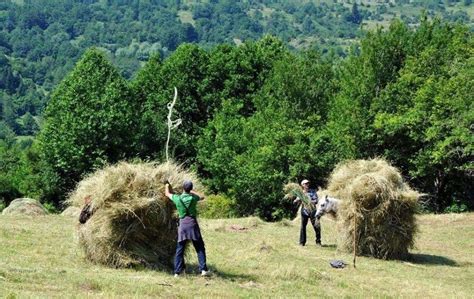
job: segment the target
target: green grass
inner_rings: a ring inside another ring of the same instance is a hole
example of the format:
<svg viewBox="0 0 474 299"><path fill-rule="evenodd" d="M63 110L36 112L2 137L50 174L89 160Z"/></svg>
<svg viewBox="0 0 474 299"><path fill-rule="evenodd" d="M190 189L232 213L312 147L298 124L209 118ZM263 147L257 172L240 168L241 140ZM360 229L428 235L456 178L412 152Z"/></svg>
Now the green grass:
<svg viewBox="0 0 474 299"><path fill-rule="evenodd" d="M144 269L113 269L87 262L75 243L73 219L52 215L39 218L0 216L0 297L120 297L124 298L169 297L372 297L442 298L449 297L471 297L474 292L474 266L472 260L474 245L474 213L464 214L426 215L419 216L420 230L411 262L387 261L358 256L356 270L351 266L341 269L332 269L329 265L330 260L339 258L352 263L352 255L336 251L336 235L333 221L323 218L322 228L324 248L317 247L311 242L305 247L298 246L299 224L286 221L275 223L265 223L255 218L219 220L201 220L201 226L206 243L209 265L214 274L207 279L192 273L177 279L171 276L171 271L166 273ZM188 271L196 272L196 256L192 251L188 258ZM308 226L309 237L313 235Z"/></svg>

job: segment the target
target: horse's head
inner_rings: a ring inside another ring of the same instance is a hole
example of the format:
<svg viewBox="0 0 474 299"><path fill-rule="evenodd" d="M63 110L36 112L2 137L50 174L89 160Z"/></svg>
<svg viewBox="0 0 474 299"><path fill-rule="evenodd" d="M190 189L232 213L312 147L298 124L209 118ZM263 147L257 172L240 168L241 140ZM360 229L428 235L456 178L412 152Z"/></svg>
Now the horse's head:
<svg viewBox="0 0 474 299"><path fill-rule="evenodd" d="M326 214L326 213L330 213L334 216L336 216L338 205L338 200L334 198L332 198L327 195L325 197L318 201L316 215L317 218L319 218Z"/></svg>

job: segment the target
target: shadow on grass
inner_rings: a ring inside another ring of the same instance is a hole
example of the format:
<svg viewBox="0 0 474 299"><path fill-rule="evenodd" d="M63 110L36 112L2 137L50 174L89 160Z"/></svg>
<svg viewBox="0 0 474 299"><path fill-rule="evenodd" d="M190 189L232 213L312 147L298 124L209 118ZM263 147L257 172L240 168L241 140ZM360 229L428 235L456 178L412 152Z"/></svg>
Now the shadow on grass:
<svg viewBox="0 0 474 299"><path fill-rule="evenodd" d="M326 248L335 248L333 249L337 248L337 245L335 244L322 244L321 247Z"/></svg>
<svg viewBox="0 0 474 299"><path fill-rule="evenodd" d="M234 281L256 281L257 277L253 275L232 272L232 273L228 272L224 272L218 269L218 268L211 264L212 265L208 265L211 275L210 277L217 277L225 280ZM187 272L193 275L197 275L199 276L200 274L198 270L198 265L192 263L186 266ZM187 271L190 270L189 272Z"/></svg>
<svg viewBox="0 0 474 299"><path fill-rule="evenodd" d="M457 262L449 258L441 256L426 254L411 254L407 260L408 261L415 264L428 265L437 265L452 266L457 267L459 266Z"/></svg>

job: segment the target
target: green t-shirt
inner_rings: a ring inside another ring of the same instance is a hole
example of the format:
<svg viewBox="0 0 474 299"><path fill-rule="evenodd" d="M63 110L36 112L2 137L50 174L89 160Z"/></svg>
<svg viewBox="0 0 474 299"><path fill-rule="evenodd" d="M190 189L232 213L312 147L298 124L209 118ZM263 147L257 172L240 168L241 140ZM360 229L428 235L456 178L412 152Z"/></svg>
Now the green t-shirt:
<svg viewBox="0 0 474 299"><path fill-rule="evenodd" d="M173 194L171 200L173 201L177 208L178 212L180 218L184 218L186 215L186 209L183 205L184 204L187 208L188 213L187 215L189 216L196 217L197 215L197 208L196 210L197 203L200 199L200 197L194 194L186 193L182 193L181 195L175 194Z"/></svg>

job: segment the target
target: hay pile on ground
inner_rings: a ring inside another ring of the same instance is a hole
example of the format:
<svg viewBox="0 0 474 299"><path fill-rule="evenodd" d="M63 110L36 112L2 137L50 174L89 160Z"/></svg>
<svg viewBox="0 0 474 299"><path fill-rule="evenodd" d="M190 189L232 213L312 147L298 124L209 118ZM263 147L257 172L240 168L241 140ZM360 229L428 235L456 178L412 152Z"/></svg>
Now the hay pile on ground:
<svg viewBox="0 0 474 299"><path fill-rule="evenodd" d="M71 206L67 208L61 213L62 216L78 218L81 212L81 209L78 207Z"/></svg>
<svg viewBox="0 0 474 299"><path fill-rule="evenodd" d="M79 183L77 188L67 201L70 205L83 208L85 197L91 196L91 203L92 215L86 223L78 225L79 242L89 260L114 267L128 267L138 265L161 269L171 267L176 245L177 233L177 217L174 206L164 195L164 180L169 180L171 186L175 187L174 192L182 192L182 182L186 179L192 180L196 188L201 187L195 176L172 163L158 164L147 163L133 164L123 162L116 165L107 167L91 175Z"/></svg>
<svg viewBox="0 0 474 299"><path fill-rule="evenodd" d="M367 255L384 259L399 259L406 258L408 251L414 244L414 238L417 228L415 217L418 207L418 199L421 195L410 188L403 179L399 171L380 158L371 160L359 160L349 161L338 165L331 175L326 192L342 200L338 218L340 237L338 248L352 252L354 248L354 232L356 236L356 255Z"/></svg>
<svg viewBox="0 0 474 299"><path fill-rule="evenodd" d="M22 215L37 216L44 215L48 214L47 210L37 201L33 199L27 198L19 198L12 201L7 208L2 211L2 215Z"/></svg>

